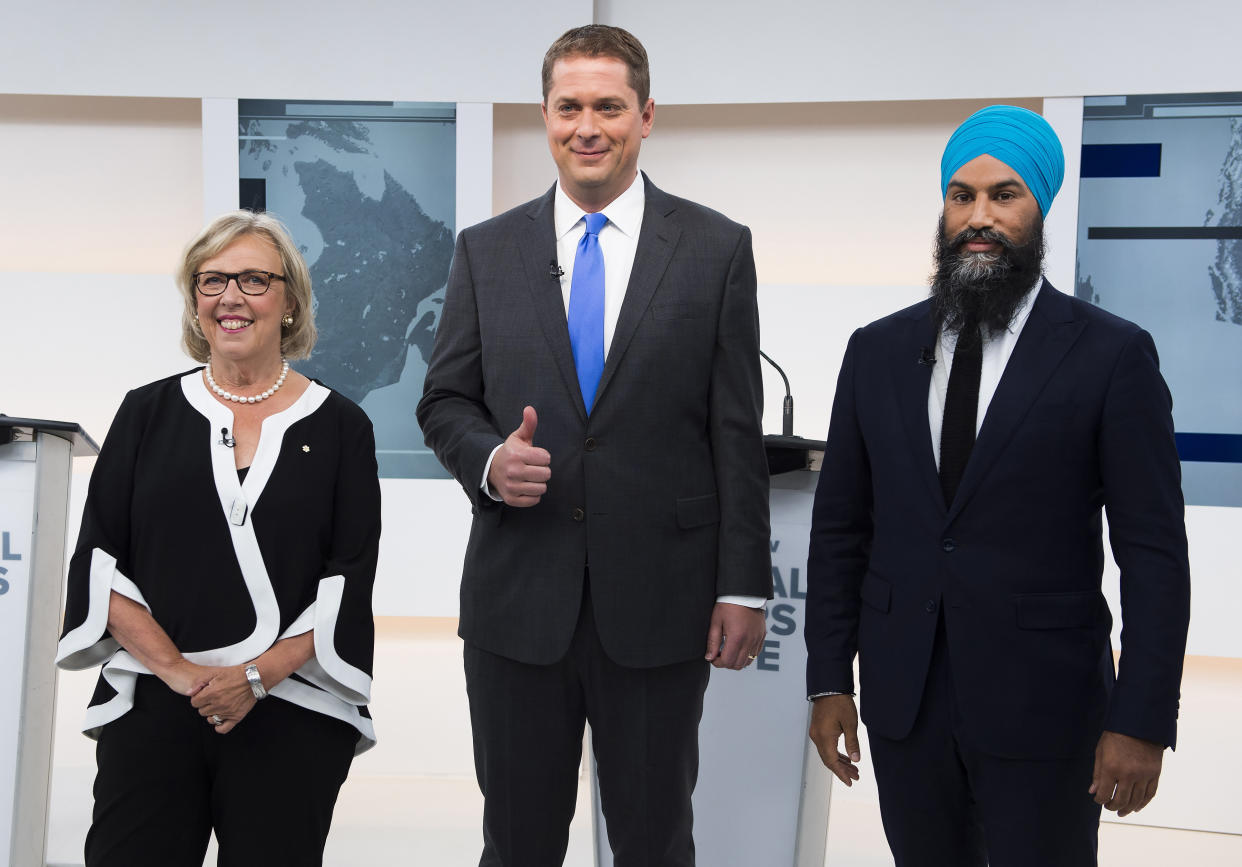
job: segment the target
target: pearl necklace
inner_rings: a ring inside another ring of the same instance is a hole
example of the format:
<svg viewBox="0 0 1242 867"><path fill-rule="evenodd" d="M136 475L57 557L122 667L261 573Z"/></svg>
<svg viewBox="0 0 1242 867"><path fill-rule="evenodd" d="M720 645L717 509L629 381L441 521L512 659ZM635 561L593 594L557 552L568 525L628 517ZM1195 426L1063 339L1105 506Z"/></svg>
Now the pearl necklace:
<svg viewBox="0 0 1242 867"><path fill-rule="evenodd" d="M280 374L276 382L270 388L258 395L248 397L233 394L220 387L213 378L210 360L207 361L205 368L205 376L210 389L222 399L234 402L252 404L261 402L269 398L283 386L290 368L288 361L282 357L282 366Z"/></svg>

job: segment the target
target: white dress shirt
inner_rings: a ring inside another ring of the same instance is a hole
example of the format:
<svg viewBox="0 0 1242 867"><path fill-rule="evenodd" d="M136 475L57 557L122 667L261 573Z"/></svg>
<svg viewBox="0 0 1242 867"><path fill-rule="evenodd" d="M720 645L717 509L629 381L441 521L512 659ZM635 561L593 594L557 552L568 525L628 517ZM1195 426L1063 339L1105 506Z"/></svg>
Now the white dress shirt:
<svg viewBox="0 0 1242 867"><path fill-rule="evenodd" d="M631 186L601 211L608 220L599 233L599 242L605 265L604 354L607 358L632 271L645 204L645 191L642 175L638 174ZM566 195L558 182L554 198L554 230L557 242L557 261L563 272L560 281L565 309L568 317L573 271L578 246L585 231L585 212Z"/></svg>
<svg viewBox="0 0 1242 867"><path fill-rule="evenodd" d="M630 186L601 211L608 220L599 233L599 242L605 265L604 353L607 358L632 271L645 205L645 188L642 175L639 171ZM560 281L565 309L568 316L574 266L578 245L585 231L584 211L567 196L558 182L555 190L553 220L557 246L557 263L563 272ZM719 596L716 601L756 608L764 607L766 600L760 597L736 596ZM487 477L498 446L490 454L483 470L481 489L494 500L502 500L489 489Z"/></svg>
<svg viewBox="0 0 1242 867"><path fill-rule="evenodd" d="M1013 320L1007 328L998 333L987 333L984 339L976 420L976 436L981 428L988 408L999 384L1005 368L1028 318L1036 296L1043 283L1042 276L1023 298ZM928 399L928 417L937 469L940 463L940 443L946 394L958 335L941 331L936 348L936 363L933 367Z"/></svg>

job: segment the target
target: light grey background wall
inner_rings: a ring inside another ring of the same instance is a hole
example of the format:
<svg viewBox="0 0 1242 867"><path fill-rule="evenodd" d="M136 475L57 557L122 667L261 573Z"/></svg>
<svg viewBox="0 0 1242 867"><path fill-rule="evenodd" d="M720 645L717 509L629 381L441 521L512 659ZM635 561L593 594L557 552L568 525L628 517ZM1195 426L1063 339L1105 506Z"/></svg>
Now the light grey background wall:
<svg viewBox="0 0 1242 867"><path fill-rule="evenodd" d="M217 0L195 4L140 0L5 2L0 42L0 93L143 96L283 98L493 102L526 99L538 82L537 66L532 74L531 57L540 57L552 35L592 18L591 0L540 0L536 2L497 2L493 0L356 0Z"/></svg>
<svg viewBox="0 0 1242 867"><path fill-rule="evenodd" d="M652 56L654 73L667 103L721 103L1070 96L1132 92L1189 92L1242 88L1237 56L1237 4L1226 0L1185 0L1173 6L1148 0L1044 0L1038 4L1018 0L861 3L844 0L546 0L518 3L493 0L356 0L348 5L328 0L222 0L194 5L153 0L45 0L39 3L6 2L0 41L0 92L183 97L226 96L515 102L535 98L532 61L539 57L554 33L591 20L624 26L639 34Z"/></svg>
<svg viewBox="0 0 1242 867"><path fill-rule="evenodd" d="M1039 2L951 0L866 3L835 0L597 0L597 20L641 33L666 102L713 103L1076 96L1095 94L1189 92L1239 89L1242 73L1236 61L1238 8L1231 0L1187 0L1173 5L1152 0L1043 0Z"/></svg>

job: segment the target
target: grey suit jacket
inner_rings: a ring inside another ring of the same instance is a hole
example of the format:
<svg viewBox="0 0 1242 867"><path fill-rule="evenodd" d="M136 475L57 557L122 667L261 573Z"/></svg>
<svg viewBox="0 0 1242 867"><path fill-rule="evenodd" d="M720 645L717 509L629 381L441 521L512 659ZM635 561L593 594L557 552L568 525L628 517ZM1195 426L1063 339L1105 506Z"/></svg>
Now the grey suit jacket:
<svg viewBox="0 0 1242 867"><path fill-rule="evenodd" d="M474 516L462 575L460 636L487 651L536 665L554 662L566 653L577 620L588 563L596 624L605 649L614 662L638 668L669 664L703 655L712 606L718 594L771 597L767 473L761 430L762 401L755 275L749 230L702 206L662 193L644 175L646 203L633 269L590 418L585 411L574 366L560 282L548 274L556 255L552 190L536 200L460 232L418 416L426 440L472 501ZM518 427L527 404L539 412L535 443L552 453L551 477L545 497L533 508L514 508L493 501L479 489L489 453Z"/></svg>

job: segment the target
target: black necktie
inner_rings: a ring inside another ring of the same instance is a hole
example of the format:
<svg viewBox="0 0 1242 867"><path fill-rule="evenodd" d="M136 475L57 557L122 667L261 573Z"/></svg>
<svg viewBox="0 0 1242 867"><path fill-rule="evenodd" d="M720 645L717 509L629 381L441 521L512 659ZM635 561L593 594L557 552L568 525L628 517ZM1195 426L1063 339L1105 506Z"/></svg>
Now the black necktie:
<svg viewBox="0 0 1242 867"><path fill-rule="evenodd" d="M970 317L963 325L954 354L946 395L940 443L940 481L946 507L952 504L974 444L978 404L983 342L974 317Z"/></svg>

